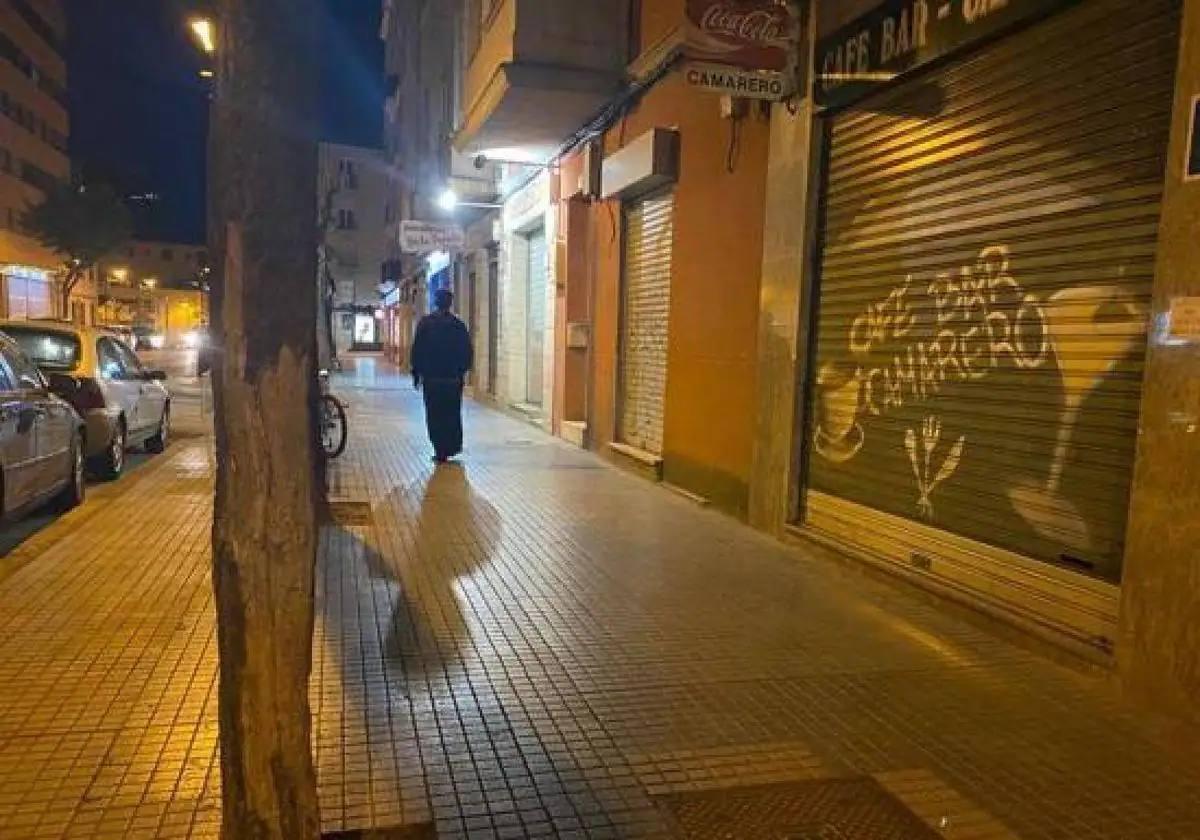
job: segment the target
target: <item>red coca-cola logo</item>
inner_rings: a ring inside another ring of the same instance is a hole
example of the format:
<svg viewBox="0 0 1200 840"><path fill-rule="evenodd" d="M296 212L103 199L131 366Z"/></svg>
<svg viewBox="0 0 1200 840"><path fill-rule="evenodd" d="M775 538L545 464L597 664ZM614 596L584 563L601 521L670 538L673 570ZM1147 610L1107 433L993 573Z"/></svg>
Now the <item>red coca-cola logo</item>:
<svg viewBox="0 0 1200 840"><path fill-rule="evenodd" d="M707 33L724 36L743 41L767 45L786 37L787 13L782 7L750 9L744 9L730 4L716 4L705 10L699 21L700 28Z"/></svg>

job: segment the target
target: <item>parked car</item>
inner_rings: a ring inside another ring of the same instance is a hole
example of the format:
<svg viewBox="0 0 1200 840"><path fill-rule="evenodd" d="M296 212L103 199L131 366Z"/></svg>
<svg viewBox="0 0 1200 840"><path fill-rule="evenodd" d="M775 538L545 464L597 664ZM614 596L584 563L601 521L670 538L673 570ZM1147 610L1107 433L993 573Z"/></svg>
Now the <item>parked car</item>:
<svg viewBox="0 0 1200 840"><path fill-rule="evenodd" d="M132 329L133 340L126 343L136 351L157 350L165 349L166 337L161 333L149 327L137 326Z"/></svg>
<svg viewBox="0 0 1200 840"><path fill-rule="evenodd" d="M85 422L85 456L92 467L102 477L114 479L121 475L128 449L141 445L152 454L162 452L167 447L170 431L170 394L162 382L167 378L165 372L146 369L133 351L115 334L100 328L81 327L65 322L0 322L0 329L14 340L48 380L50 389L69 403Z"/></svg>
<svg viewBox="0 0 1200 840"><path fill-rule="evenodd" d="M81 503L85 495L84 461L85 424L68 403L52 393L44 376L14 341L0 334L0 518L12 518L44 503L52 501L65 510Z"/></svg>

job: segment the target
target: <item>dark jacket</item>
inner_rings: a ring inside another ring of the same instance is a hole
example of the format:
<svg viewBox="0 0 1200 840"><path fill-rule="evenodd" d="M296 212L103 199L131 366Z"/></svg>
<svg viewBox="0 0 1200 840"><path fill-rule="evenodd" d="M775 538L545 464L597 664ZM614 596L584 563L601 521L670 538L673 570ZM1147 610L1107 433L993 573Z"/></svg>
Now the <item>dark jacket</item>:
<svg viewBox="0 0 1200 840"><path fill-rule="evenodd" d="M412 352L412 372L414 377L420 380L451 379L463 379L473 364L473 352L469 333L464 323L450 312L436 312L422 318L417 327Z"/></svg>

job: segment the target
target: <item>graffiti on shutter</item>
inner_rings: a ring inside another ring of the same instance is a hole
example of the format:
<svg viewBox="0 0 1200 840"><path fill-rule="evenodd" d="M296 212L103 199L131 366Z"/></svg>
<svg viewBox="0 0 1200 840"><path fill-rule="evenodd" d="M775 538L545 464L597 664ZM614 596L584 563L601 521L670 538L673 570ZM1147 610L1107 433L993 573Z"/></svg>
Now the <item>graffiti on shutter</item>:
<svg viewBox="0 0 1200 840"><path fill-rule="evenodd" d="M832 119L825 210L809 480L812 489L1039 559L1074 565L1112 582L1119 579L1138 415L1173 79L1179 10L1170 0L1147 1L1135 26L1114 25L1120 2L1087 3L917 82L902 84ZM940 90L941 102L930 111L927 90Z"/></svg>

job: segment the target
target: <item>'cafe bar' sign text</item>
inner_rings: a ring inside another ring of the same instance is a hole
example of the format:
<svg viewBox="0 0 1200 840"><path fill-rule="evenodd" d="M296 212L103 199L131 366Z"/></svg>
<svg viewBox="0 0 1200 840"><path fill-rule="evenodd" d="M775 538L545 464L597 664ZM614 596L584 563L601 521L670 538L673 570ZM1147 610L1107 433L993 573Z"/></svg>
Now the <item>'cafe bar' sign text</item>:
<svg viewBox="0 0 1200 840"><path fill-rule="evenodd" d="M1008 27L1069 4L1073 0L890 0L871 12L820 41L817 52L817 101L828 108L844 105L872 92L881 84Z"/></svg>

